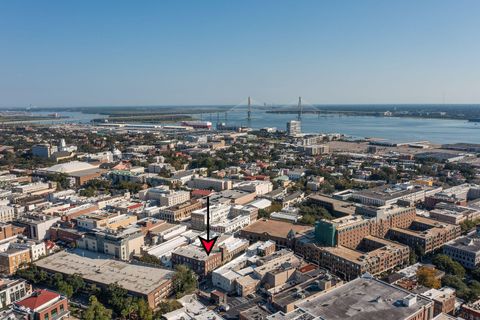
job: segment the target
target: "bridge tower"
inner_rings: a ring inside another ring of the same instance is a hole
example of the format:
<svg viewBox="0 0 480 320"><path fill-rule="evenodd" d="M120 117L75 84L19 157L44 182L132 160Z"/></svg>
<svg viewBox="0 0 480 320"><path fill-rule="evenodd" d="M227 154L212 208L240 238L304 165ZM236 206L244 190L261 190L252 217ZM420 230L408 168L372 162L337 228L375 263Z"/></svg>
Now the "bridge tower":
<svg viewBox="0 0 480 320"><path fill-rule="evenodd" d="M248 100L248 104L247 119L249 121L251 121L251 99L249 95Z"/></svg>
<svg viewBox="0 0 480 320"><path fill-rule="evenodd" d="M298 113L297 120L300 121L302 117L303 109L302 103L302 99L303 98L299 97L298 104Z"/></svg>

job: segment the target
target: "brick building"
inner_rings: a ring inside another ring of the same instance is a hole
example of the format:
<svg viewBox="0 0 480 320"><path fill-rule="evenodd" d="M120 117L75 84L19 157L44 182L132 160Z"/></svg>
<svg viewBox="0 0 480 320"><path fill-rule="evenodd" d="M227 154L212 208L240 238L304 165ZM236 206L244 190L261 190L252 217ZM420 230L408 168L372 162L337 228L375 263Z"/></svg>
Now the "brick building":
<svg viewBox="0 0 480 320"><path fill-rule="evenodd" d="M194 246L186 246L177 249L173 252L171 258L173 265L177 265L182 264L186 265L201 277L204 277L214 270L222 264L222 254L219 252L212 252L208 256L202 248Z"/></svg>
<svg viewBox="0 0 480 320"><path fill-rule="evenodd" d="M158 214L158 218L165 220L170 223L181 222L190 219L193 211L197 210L202 208L202 202L196 200L192 200L187 202L174 206L164 209L161 209Z"/></svg>
<svg viewBox="0 0 480 320"><path fill-rule="evenodd" d="M67 298L59 294L49 290L36 290L28 297L14 303L15 312L25 316L26 319L45 320L59 320L68 317L70 313Z"/></svg>
<svg viewBox="0 0 480 320"><path fill-rule="evenodd" d="M240 230L240 236L247 239L251 242L264 241L270 240L275 242L278 247L284 247L293 248L297 237L312 230L312 227L303 225L299 225L288 222L275 220L261 219Z"/></svg>

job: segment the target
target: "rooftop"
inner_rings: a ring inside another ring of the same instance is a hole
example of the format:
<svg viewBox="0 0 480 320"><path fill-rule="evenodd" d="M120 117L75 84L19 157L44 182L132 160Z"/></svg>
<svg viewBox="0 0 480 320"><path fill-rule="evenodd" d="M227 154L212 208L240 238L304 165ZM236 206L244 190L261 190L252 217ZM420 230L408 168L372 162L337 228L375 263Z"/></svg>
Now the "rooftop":
<svg viewBox="0 0 480 320"><path fill-rule="evenodd" d="M241 313L242 317L251 320L261 320L266 319L266 318L269 314L269 313L258 306L254 306L242 312Z"/></svg>
<svg viewBox="0 0 480 320"><path fill-rule="evenodd" d="M93 169L97 168L96 167L86 162L76 161L73 161L69 162L55 165L47 168L45 170L49 172L62 173L69 173L86 170Z"/></svg>
<svg viewBox="0 0 480 320"><path fill-rule="evenodd" d="M423 186L403 185L386 185L382 186L365 190L360 191L355 193L354 196L359 195L364 197L380 199L386 201L392 200L404 197L417 192L422 192L432 190L436 188Z"/></svg>
<svg viewBox="0 0 480 320"><path fill-rule="evenodd" d="M198 260L202 260L206 261L209 257L204 250L199 247L192 245L182 247L178 248L173 252L174 254L194 259ZM212 257L215 253L216 252L212 252Z"/></svg>
<svg viewBox="0 0 480 320"><path fill-rule="evenodd" d="M316 319L316 317L301 309L295 309L295 310L286 314L282 312L279 312L267 317L266 319L269 320L312 320Z"/></svg>
<svg viewBox="0 0 480 320"><path fill-rule="evenodd" d="M322 281L326 282L331 281L332 287L342 282L341 280L336 277L331 275L326 271L322 270L319 276L309 280L303 282L295 286L282 291L274 296L274 303L283 307L284 307L296 301L298 302L304 300L308 298L312 298L317 295L322 293L323 291L321 284Z"/></svg>
<svg viewBox="0 0 480 320"><path fill-rule="evenodd" d="M188 295L178 300L184 307L165 314L162 317L168 320L203 320L224 319L215 312L209 309L204 305L196 299L194 295Z"/></svg>
<svg viewBox="0 0 480 320"><path fill-rule="evenodd" d="M465 251L474 252L480 252L480 238L476 236L476 231L473 232L469 234L470 235L460 237L446 244L445 246L454 247L461 250Z"/></svg>
<svg viewBox="0 0 480 320"><path fill-rule="evenodd" d="M73 253L63 251L44 258L34 263L39 267L51 271L66 274L78 274L88 281L104 284L116 283L129 291L144 294L148 294L173 277L174 272L169 270L135 265L121 261L104 258L98 258L98 254L93 254L89 256L87 251L84 252L85 256Z"/></svg>
<svg viewBox="0 0 480 320"><path fill-rule="evenodd" d="M416 278L416 276L418 268L423 267L435 268L435 266L433 265L418 263L416 263L398 271L397 273L406 278Z"/></svg>
<svg viewBox="0 0 480 320"><path fill-rule="evenodd" d="M337 229L345 228L354 225L356 225L363 222L367 222L371 219L362 215L355 214L347 216L343 217L332 220L333 223L335 223Z"/></svg>
<svg viewBox="0 0 480 320"><path fill-rule="evenodd" d="M354 214L356 210L356 208L355 204L340 200L327 196L319 194L313 194L315 195L310 195L308 198L314 201L316 201L328 203L332 205L333 206L333 210L339 212L346 214Z"/></svg>
<svg viewBox="0 0 480 320"><path fill-rule="evenodd" d="M350 319L355 320L388 319L405 319L417 312L432 302L424 297L412 295L409 291L385 283L370 276L363 276L316 297L317 298L300 303L298 307L321 319L336 320Z"/></svg>
<svg viewBox="0 0 480 320"><path fill-rule="evenodd" d="M35 291L28 297L15 303L17 306L27 308L31 310L34 310L55 299L59 298L60 296L59 294L48 290L45 289L41 290L37 290Z"/></svg>
<svg viewBox="0 0 480 320"><path fill-rule="evenodd" d="M452 217L465 216L469 215L470 214L474 214L478 212L478 210L471 208L460 206L453 205L449 205L444 203L441 203L436 205L435 209L430 212L435 213L436 213Z"/></svg>
<svg viewBox="0 0 480 320"><path fill-rule="evenodd" d="M287 222L275 220L261 219L248 226L242 230L246 232L261 233L265 233L271 236L281 238L286 238L290 230L292 230L296 233L303 233L308 231L312 229L310 226L298 225Z"/></svg>

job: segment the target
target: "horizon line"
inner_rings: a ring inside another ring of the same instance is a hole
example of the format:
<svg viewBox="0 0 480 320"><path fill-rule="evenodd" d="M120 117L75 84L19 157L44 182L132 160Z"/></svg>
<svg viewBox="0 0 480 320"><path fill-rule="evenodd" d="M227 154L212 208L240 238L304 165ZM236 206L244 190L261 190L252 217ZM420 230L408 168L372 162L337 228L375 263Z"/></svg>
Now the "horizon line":
<svg viewBox="0 0 480 320"><path fill-rule="evenodd" d="M244 104L143 104L126 104L124 105L83 105L61 106L38 106L34 105L30 106L0 106L0 109L31 109L62 108L93 108L106 107L110 108L137 107L206 107L229 107L240 106ZM474 103L445 103L441 102L437 103L430 102L426 103L394 103L388 102L390 103L308 103L304 105L319 106L391 106L416 106L420 105L431 106L480 106L480 102ZM284 103L266 103L267 108L269 106L282 106L297 105L292 103L282 104ZM259 106L258 104L254 105L255 106Z"/></svg>

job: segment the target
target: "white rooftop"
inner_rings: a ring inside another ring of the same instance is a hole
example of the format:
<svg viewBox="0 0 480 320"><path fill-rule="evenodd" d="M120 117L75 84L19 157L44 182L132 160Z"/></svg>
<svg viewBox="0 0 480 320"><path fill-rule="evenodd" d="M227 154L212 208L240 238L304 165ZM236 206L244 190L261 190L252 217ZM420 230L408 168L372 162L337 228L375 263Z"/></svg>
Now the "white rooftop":
<svg viewBox="0 0 480 320"><path fill-rule="evenodd" d="M194 295L188 295L178 300L183 306L183 308L164 314L162 317L168 320L188 320L192 319L199 320L210 320L215 319L219 320L223 319L220 315L213 311L209 309L195 298Z"/></svg>
<svg viewBox="0 0 480 320"><path fill-rule="evenodd" d="M251 206L255 207L259 209L264 209L270 206L271 206L272 202L270 200L266 199L258 199L253 201L247 204L250 206Z"/></svg>
<svg viewBox="0 0 480 320"><path fill-rule="evenodd" d="M69 173L86 170L92 169L96 168L96 167L88 163L79 161L70 161L72 162L63 163L55 165L45 169L45 170L49 172L62 173Z"/></svg>

